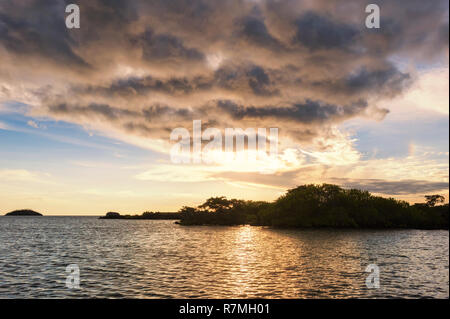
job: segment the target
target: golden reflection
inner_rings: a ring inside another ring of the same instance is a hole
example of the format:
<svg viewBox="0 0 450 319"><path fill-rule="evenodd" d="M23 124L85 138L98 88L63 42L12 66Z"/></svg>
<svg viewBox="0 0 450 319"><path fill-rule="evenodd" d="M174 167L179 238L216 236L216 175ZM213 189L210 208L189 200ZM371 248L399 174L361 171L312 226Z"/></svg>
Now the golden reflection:
<svg viewBox="0 0 450 319"><path fill-rule="evenodd" d="M230 257L234 262L230 276L230 282L234 284L232 289L235 295L246 296L250 293L252 285L257 280L258 272L253 270L255 270L255 266L258 262L258 252L261 247L259 247L260 242L257 237L256 233L257 229L254 227L246 225L244 226L237 227L234 236L234 241L230 253Z"/></svg>

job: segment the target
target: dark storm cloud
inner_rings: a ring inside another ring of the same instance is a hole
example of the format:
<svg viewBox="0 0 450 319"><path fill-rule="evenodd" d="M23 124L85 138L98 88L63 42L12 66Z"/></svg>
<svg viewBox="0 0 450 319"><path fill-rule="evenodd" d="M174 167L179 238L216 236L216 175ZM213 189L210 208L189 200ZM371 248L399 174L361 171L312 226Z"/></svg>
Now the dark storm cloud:
<svg viewBox="0 0 450 319"><path fill-rule="evenodd" d="M249 127L248 123L254 123L256 119L261 126L279 127L281 136L291 136L297 141L308 141L321 134L321 130L325 130L327 124L348 118L365 111L367 104L363 101L350 105L343 106L331 105L315 101L307 101L287 107L246 107L240 106L229 100L223 100L193 108L179 108L157 103L134 110L119 107L106 104L92 103L84 105L67 103L53 104L49 106L46 113L51 116L63 120L72 120L78 123L90 125L99 122L108 122L114 128L138 135L155 138L159 138L161 133L167 135L175 127L192 128L192 120L201 120L203 129L210 127ZM280 127L279 123L284 123Z"/></svg>
<svg viewBox="0 0 450 319"><path fill-rule="evenodd" d="M432 182L420 180L413 180L391 181L376 179L360 179L352 180L336 178L331 180L342 186L348 188L354 188L366 190L374 193L395 195L418 194L425 194L447 190L449 187L449 183L441 182Z"/></svg>
<svg viewBox="0 0 450 319"><path fill-rule="evenodd" d="M368 70L365 66L341 78L328 79L311 83L311 87L322 88L331 91L335 94L343 94L347 96L375 94L382 96L391 96L396 95L411 84L411 78L409 74L401 72L396 68L391 65L387 66L389 67L372 70Z"/></svg>
<svg viewBox="0 0 450 319"><path fill-rule="evenodd" d="M408 74L401 73L401 72L394 68L384 69L372 71L368 71L365 67L354 74L350 75L345 81L345 85L348 89L352 91L356 91L365 90L369 88L379 90L384 86L388 86L392 89L397 91L401 91L403 83L410 78Z"/></svg>
<svg viewBox="0 0 450 319"><path fill-rule="evenodd" d="M191 111L187 109L175 109L168 106L162 105L154 105L144 109L143 112L144 118L148 120L152 120L154 118L158 118L162 116L165 116L173 119L180 118L184 119L185 118L189 118L193 115Z"/></svg>
<svg viewBox="0 0 450 319"><path fill-rule="evenodd" d="M155 34L151 29L147 29L136 42L143 47L143 58L150 61L159 60L182 59L199 61L205 58L201 52L194 48L190 48L186 47L181 39L169 34Z"/></svg>
<svg viewBox="0 0 450 319"><path fill-rule="evenodd" d="M228 90L239 91L244 91L247 87L255 96L265 96L276 95L280 92L277 87L280 83L272 81L269 74L269 71L260 66L254 65L248 66L244 65L239 67L231 66L225 66L219 69L215 72L213 82L214 86Z"/></svg>
<svg viewBox="0 0 450 319"><path fill-rule="evenodd" d="M237 23L238 34L245 40L258 46L269 49L279 51L283 49L282 43L272 36L269 32L265 23L262 19L257 17L247 16Z"/></svg>
<svg viewBox="0 0 450 319"><path fill-rule="evenodd" d="M85 106L62 104L53 105L49 106L49 111L54 114L59 115L65 115L69 114L73 116L83 116L87 118L94 116L99 117L112 121L116 121L120 118L125 116L128 117L136 117L140 115L136 112L115 108L105 104L99 104L93 103Z"/></svg>
<svg viewBox="0 0 450 319"><path fill-rule="evenodd" d="M209 114L213 118L220 114L226 114L234 120L239 120L256 118L261 119L270 118L276 121L290 121L307 124L324 123L328 121L333 121L340 117L344 118L353 116L364 111L367 106L367 102L361 101L351 105L341 106L325 104L317 101L312 101L308 100L303 103L299 103L288 107L275 107L271 106L261 107L245 107L238 105L231 101L227 100L218 101L216 105L205 105L194 110L185 108L176 108L165 105L159 104L144 107L139 111L134 111L111 106L106 104L102 104L92 103L84 106L77 104L57 104L49 106L49 112L56 115L70 115L89 118L101 118L113 121L125 121L133 119L142 120L149 122L156 120L161 120L162 118L173 121L184 121L188 122L194 119L208 118ZM221 122L214 121L216 124Z"/></svg>
<svg viewBox="0 0 450 319"><path fill-rule="evenodd" d="M99 86L84 86L74 87L73 91L78 94L100 95L109 96L107 95L120 96L140 95L144 96L152 92L158 92L175 95L186 95L201 90L208 90L213 84L205 78L201 77L196 77L189 79L185 77L179 78L175 77L168 79L156 79L150 76L144 77L133 77L116 80L109 85Z"/></svg>
<svg viewBox="0 0 450 319"><path fill-rule="evenodd" d="M313 12L307 12L300 17L295 23L297 29L294 40L300 43L304 46L312 50L325 49L347 49L353 45L359 33L359 31L354 27L345 23L341 23L335 22L325 17Z"/></svg>
<svg viewBox="0 0 450 319"><path fill-rule="evenodd" d="M249 78L248 83L255 95L272 95L277 93L279 91L275 90L270 90L270 84L271 84L269 76L265 71L264 69L258 66L254 66L247 74Z"/></svg>
<svg viewBox="0 0 450 319"><path fill-rule="evenodd" d="M448 50L448 38L442 37L442 30L448 29L448 21L449 1L423 1L419 0L403 1L396 1L382 0L377 3L381 9L381 27L377 32L373 29L367 32L367 37L365 43L369 50L370 54L385 56L389 54L401 54L426 60L430 60L435 56L441 54L443 50Z"/></svg>
<svg viewBox="0 0 450 319"><path fill-rule="evenodd" d="M444 1L423 2L419 1L381 1L382 13L382 29L371 30L364 28L364 6L356 1L348 1L349 10L346 17L341 14L332 14L342 11L338 1L315 1L312 7L304 5L301 1L266 1L256 2L240 0L228 1L215 0L169 1L81 0L76 2L81 8L82 28L78 30L67 30L64 25L64 8L70 1L45 1L3 0L0 6L0 33L3 47L12 52L33 53L42 57L73 59L79 63L79 59L94 60L93 56L84 51L89 46L93 45L98 55L103 56L112 47L125 53L138 45L144 60L161 59L165 57L178 57L203 61L206 52L213 49L234 50L237 55L243 55L253 48L265 47L282 54L290 53L302 59L298 44L310 50L325 49L335 49L345 51L356 45L361 49L360 55L373 55L402 48L424 50L424 36L428 46L449 46L445 36L448 32L448 3ZM373 40L373 36L379 37L385 47ZM101 43L102 47L95 47L95 42Z"/></svg>
<svg viewBox="0 0 450 319"><path fill-rule="evenodd" d="M365 101L359 101L353 104L344 106L333 105L322 103L318 101L307 100L303 103L297 103L287 107L274 107L270 106L264 107L256 107L252 106L246 107L238 105L231 101L218 101L218 107L236 119L253 118L266 118L268 117L281 120L289 120L301 123L318 123L335 120L339 118L347 118L359 114L365 110L368 106Z"/></svg>
<svg viewBox="0 0 450 319"><path fill-rule="evenodd" d="M238 92L247 90L257 96L266 96L277 95L280 89L276 87L280 83L272 82L268 71L259 66L242 66L238 68L228 67L220 68L212 74L207 76L179 77L173 77L161 79L152 77L153 76L123 78L116 80L109 84L100 86L94 86L90 85L73 87L72 90L78 94L122 96L139 95L144 96L148 94L158 92L168 94L173 96L186 95L202 92L207 92L214 89L221 89Z"/></svg>
<svg viewBox="0 0 450 319"><path fill-rule="evenodd" d="M51 59L62 65L85 67L90 66L83 59L73 51L79 45L69 34L68 30L65 26L64 16L60 13L65 9L62 2L52 1L30 2L30 7L12 4L9 0L0 4L0 47L4 47L7 51L20 56L36 56L47 60ZM14 12L10 16L8 12Z"/></svg>
<svg viewBox="0 0 450 319"><path fill-rule="evenodd" d="M190 110L186 109L177 109L164 105L157 104L155 105L145 107L142 111L133 111L119 108L104 104L99 104L93 103L85 106L76 104L58 104L49 106L49 111L54 114L59 115L75 115L87 117L102 117L112 121L136 119L143 119L150 121L163 117L176 119L176 117L181 118L188 118L192 115Z"/></svg>
<svg viewBox="0 0 450 319"><path fill-rule="evenodd" d="M125 128L127 132L144 132L143 125L148 125L149 119L163 119L174 126L199 116L206 122L228 125L230 120L237 126L245 127L252 120L268 120L270 125L283 127L285 132L310 132L304 136L311 138L329 132L329 127L356 116L379 113L386 114L388 110L378 110L372 101L391 98L402 93L413 79L410 75L399 70L392 62L392 57L407 61L427 62L448 52L448 2L443 0L429 1L378 1L381 8L381 29L367 29L364 24L366 16L364 3L358 0L341 1L239 0L156 0L152 1L126 0L76 0L81 9L81 29L68 30L65 26L65 6L71 1L57 0L1 0L0 7L0 94L19 101L30 96L38 113L89 122L89 116L94 116L108 124ZM14 87L26 87L15 97ZM27 90L25 83L33 82L33 87Z"/></svg>

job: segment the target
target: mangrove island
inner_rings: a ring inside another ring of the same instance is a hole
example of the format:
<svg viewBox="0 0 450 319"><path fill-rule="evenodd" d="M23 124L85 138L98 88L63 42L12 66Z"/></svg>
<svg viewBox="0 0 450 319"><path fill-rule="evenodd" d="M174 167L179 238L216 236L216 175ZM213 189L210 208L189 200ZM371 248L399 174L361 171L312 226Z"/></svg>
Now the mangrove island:
<svg viewBox="0 0 450 319"><path fill-rule="evenodd" d="M319 228L323 227L340 228L404 228L427 229L449 229L449 204L436 206L445 200L441 195L433 195L425 196L427 203L411 205L407 202L373 195L368 192L355 189L344 189L336 185L323 184L321 185L304 185L288 190L287 193L273 202L240 200L221 197L212 197L198 207L184 207L180 209L181 218L179 224L184 225L241 225L245 224L263 226L302 228Z"/></svg>
<svg viewBox="0 0 450 319"><path fill-rule="evenodd" d="M181 219L181 214L177 213L163 212L144 212L143 214L139 215L121 215L120 213L116 212L109 212L104 216L100 217L100 219L134 219L155 220L153 219L160 220L177 220Z"/></svg>

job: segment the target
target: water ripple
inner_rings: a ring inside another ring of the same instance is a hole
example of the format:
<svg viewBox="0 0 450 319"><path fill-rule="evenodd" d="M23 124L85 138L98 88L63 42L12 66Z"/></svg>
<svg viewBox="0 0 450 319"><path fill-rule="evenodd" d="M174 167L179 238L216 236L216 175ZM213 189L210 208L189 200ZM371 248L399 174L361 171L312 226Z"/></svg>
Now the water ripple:
<svg viewBox="0 0 450 319"><path fill-rule="evenodd" d="M0 217L0 298L223 298L388 298L392 297L413 298L449 298L449 231L393 230L388 231L278 230L260 227L185 227L176 225L171 221L132 221L100 220L90 217ZM81 289L67 289L65 283L67 274L65 270L68 264L79 264ZM368 264L377 264L380 269L380 289L368 289L364 283L368 274L364 271Z"/></svg>

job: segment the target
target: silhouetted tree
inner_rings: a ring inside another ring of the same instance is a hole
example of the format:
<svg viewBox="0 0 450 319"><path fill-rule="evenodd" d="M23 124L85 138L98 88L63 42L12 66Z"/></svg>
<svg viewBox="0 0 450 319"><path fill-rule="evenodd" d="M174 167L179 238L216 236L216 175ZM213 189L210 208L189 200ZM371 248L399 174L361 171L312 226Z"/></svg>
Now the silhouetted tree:
<svg viewBox="0 0 450 319"><path fill-rule="evenodd" d="M196 213L197 211L197 209L192 207L186 206L184 206L177 212L182 213L189 214Z"/></svg>
<svg viewBox="0 0 450 319"><path fill-rule="evenodd" d="M232 208L233 206L237 200L228 200L226 197L222 196L220 197L212 197L206 200L207 201L198 207L201 209L207 209L211 211L212 212L224 212Z"/></svg>
<svg viewBox="0 0 450 319"><path fill-rule="evenodd" d="M430 207L434 207L437 203L442 203L446 200L445 199L442 195L435 194L437 195L425 195L426 200L426 204Z"/></svg>

